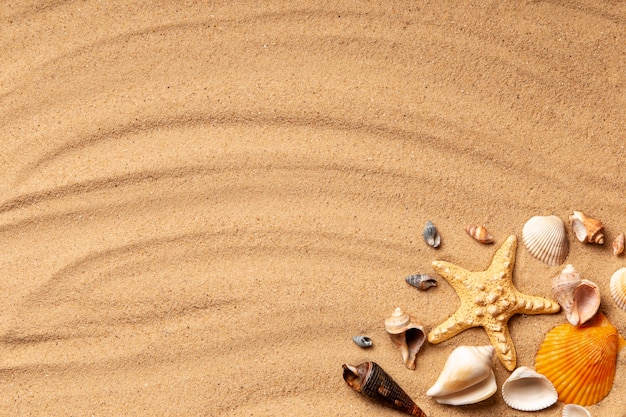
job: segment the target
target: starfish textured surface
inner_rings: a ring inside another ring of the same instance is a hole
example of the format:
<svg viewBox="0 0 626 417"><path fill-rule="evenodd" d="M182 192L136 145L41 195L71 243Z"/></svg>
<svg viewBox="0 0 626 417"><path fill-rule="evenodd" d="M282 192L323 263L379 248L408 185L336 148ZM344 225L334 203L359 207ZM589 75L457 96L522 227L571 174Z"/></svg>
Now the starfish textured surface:
<svg viewBox="0 0 626 417"><path fill-rule="evenodd" d="M496 252L487 271L471 272L450 263L441 261L434 261L432 265L436 272L448 281L455 290L461 301L461 305L454 314L429 333L428 340L435 344L449 339L467 329L480 326L484 328L499 358L506 368L511 371L516 368L516 352L507 325L509 318L516 314L550 314L558 312L560 308L558 303L542 297L527 295L520 292L513 286L512 279L517 243L516 235L511 235Z"/></svg>

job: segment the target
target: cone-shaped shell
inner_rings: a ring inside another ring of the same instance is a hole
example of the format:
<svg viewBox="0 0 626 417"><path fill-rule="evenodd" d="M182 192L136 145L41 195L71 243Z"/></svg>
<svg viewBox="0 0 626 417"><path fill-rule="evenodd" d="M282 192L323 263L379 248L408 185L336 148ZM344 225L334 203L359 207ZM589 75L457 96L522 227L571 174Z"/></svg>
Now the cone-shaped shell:
<svg viewBox="0 0 626 417"><path fill-rule="evenodd" d="M423 237L427 244L432 247L435 248L439 247L441 240L440 236L437 229L430 219L426 224L423 233Z"/></svg>
<svg viewBox="0 0 626 417"><path fill-rule="evenodd" d="M410 415L421 417L426 417L426 415L405 392L379 365L374 362L365 362L355 366L343 364L343 377L347 384L356 391L373 398L395 409L400 410Z"/></svg>
<svg viewBox="0 0 626 417"><path fill-rule="evenodd" d="M478 242L486 244L494 242L494 238L487 230L484 226L476 225L468 225L464 228L468 234Z"/></svg>
<svg viewBox="0 0 626 417"><path fill-rule="evenodd" d="M623 233L619 233L614 240L612 244L612 250L614 255L617 256L621 255L624 251L625 245L625 237Z"/></svg>
<svg viewBox="0 0 626 417"><path fill-rule="evenodd" d="M427 395L433 397L438 403L454 405L460 405L477 403L490 397L496 392L497 388L495 377L492 367L492 360L495 349L491 346L462 346L455 349L448 358L438 379L432 387L427 391Z"/></svg>
<svg viewBox="0 0 626 417"><path fill-rule="evenodd" d="M577 238L581 242L603 244L604 242L604 226L601 221L590 217L578 211L574 211L574 214L569 217L572 229Z"/></svg>
<svg viewBox="0 0 626 417"><path fill-rule="evenodd" d="M552 216L535 216L528 220L525 224L522 231L522 240L529 253L535 258L549 265L561 265L565 260L569 252L569 244L567 237L564 223L559 217L551 215Z"/></svg>
<svg viewBox="0 0 626 417"><path fill-rule="evenodd" d="M568 404L563 407L562 413L562 417L592 417L591 413L585 408L579 405L573 404Z"/></svg>
<svg viewBox="0 0 626 417"><path fill-rule="evenodd" d="M405 312L399 307L394 310L390 317L385 320L385 328L393 342L400 348L404 364L408 368L414 370L416 367L416 356L425 341L425 334L424 329L420 322L413 316Z"/></svg>
<svg viewBox="0 0 626 417"><path fill-rule="evenodd" d="M577 327L567 323L555 327L547 335L536 356L536 370L547 377L553 384L558 392L560 401L585 406L595 404L606 396L610 392L614 379L617 353L626 343L617 330L600 311L596 316L585 325Z"/></svg>
<svg viewBox="0 0 626 417"><path fill-rule="evenodd" d="M502 385L502 395L505 402L512 408L522 411L535 411L544 409L556 403L558 395L553 385L546 377L527 367L522 366L516 369Z"/></svg>
<svg viewBox="0 0 626 417"><path fill-rule="evenodd" d="M424 291L432 287L437 286L437 281L435 277L431 275L427 274L414 274L406 277L405 280L407 283L423 291Z"/></svg>
<svg viewBox="0 0 626 417"><path fill-rule="evenodd" d="M621 309L626 310L626 268L621 268L614 273L611 277L610 282L610 291L613 298L615 302Z"/></svg>

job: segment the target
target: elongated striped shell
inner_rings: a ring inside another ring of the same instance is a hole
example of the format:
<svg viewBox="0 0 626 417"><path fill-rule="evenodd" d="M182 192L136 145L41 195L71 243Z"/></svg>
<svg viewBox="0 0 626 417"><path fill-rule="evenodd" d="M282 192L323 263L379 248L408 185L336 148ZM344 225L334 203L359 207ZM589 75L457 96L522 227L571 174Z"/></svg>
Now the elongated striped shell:
<svg viewBox="0 0 626 417"><path fill-rule="evenodd" d="M615 272L612 276L610 280L610 291L613 298L615 302L621 309L626 310L626 268L621 268Z"/></svg>
<svg viewBox="0 0 626 417"><path fill-rule="evenodd" d="M506 404L517 410L524 411L536 411L544 409L556 403L558 395L552 383L543 375L527 367L522 366L516 369L502 385L502 396Z"/></svg>
<svg viewBox="0 0 626 417"><path fill-rule="evenodd" d="M528 220L525 224L522 231L522 239L525 246L529 253L535 258L549 265L559 265L563 263L567 257L569 252L569 242L568 242L564 223L558 216L535 216Z"/></svg>
<svg viewBox="0 0 626 417"><path fill-rule="evenodd" d="M536 370L547 377L553 384L558 392L560 401L585 406L592 405L603 399L611 390L615 374L617 353L626 343L617 330L600 311L587 325L576 327L567 323L554 327L547 335L536 356L535 363Z"/></svg>
<svg viewBox="0 0 626 417"><path fill-rule="evenodd" d="M568 404L563 407L562 413L562 417L592 417L591 413L585 408L579 405L573 404Z"/></svg>
<svg viewBox="0 0 626 417"><path fill-rule="evenodd" d="M468 225L464 228L468 234L477 241L481 243L486 244L494 242L494 238L487 230L484 226L476 225Z"/></svg>
<svg viewBox="0 0 626 417"><path fill-rule="evenodd" d="M437 281L435 277L431 275L427 274L414 274L406 277L405 280L407 283L423 291L427 290L431 287L437 286Z"/></svg>

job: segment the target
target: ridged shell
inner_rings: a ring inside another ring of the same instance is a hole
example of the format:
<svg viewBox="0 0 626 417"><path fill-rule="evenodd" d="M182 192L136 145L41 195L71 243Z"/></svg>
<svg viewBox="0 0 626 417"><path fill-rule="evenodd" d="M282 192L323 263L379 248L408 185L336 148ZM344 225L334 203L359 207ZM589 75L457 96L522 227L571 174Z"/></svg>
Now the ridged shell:
<svg viewBox="0 0 626 417"><path fill-rule="evenodd" d="M626 268L621 268L614 273L611 277L610 282L610 291L613 298L615 302L621 309L626 310Z"/></svg>
<svg viewBox="0 0 626 417"><path fill-rule="evenodd" d="M625 243L625 237L623 233L619 233L614 240L612 244L612 250L614 255L617 256L621 255L624 251Z"/></svg>
<svg viewBox="0 0 626 417"><path fill-rule="evenodd" d="M357 344L359 347L366 348L371 347L373 344L371 338L361 335L357 335L359 336L354 336L352 339L356 345Z"/></svg>
<svg viewBox="0 0 626 417"><path fill-rule="evenodd" d="M529 253L535 258L549 265L559 265L563 263L567 257L569 252L569 243L567 237L564 223L559 217L551 215L552 216L535 216L528 220L525 224L522 231L522 240Z"/></svg>
<svg viewBox="0 0 626 417"><path fill-rule="evenodd" d="M385 328L390 337L395 344L400 347L403 360L406 367L412 370L416 369L416 358L417 354L424 343L426 338L423 326L415 317L405 312L399 307L394 310L390 317L385 320Z"/></svg>
<svg viewBox="0 0 626 417"><path fill-rule="evenodd" d="M426 224L423 233L423 237L427 244L435 248L439 247L441 240L440 236L437 229L430 219Z"/></svg>
<svg viewBox="0 0 626 417"><path fill-rule="evenodd" d="M468 225L464 228L468 234L477 241L481 243L486 244L494 242L494 238L487 230L484 226L476 225Z"/></svg>
<svg viewBox="0 0 626 417"><path fill-rule="evenodd" d="M388 406L414 416L423 417L427 416L394 380L375 362L365 362L355 366L343 364L343 378L350 387L356 391L379 401Z"/></svg>
<svg viewBox="0 0 626 417"><path fill-rule="evenodd" d="M490 397L496 392L497 388L495 377L492 367L492 360L495 349L491 346L460 346L450 354L439 377L433 386L425 393L433 398L440 404L461 405L477 403Z"/></svg>
<svg viewBox="0 0 626 417"><path fill-rule="evenodd" d="M585 408L579 405L573 404L568 404L563 407L562 413L562 417L592 417L591 413Z"/></svg>
<svg viewBox="0 0 626 417"><path fill-rule="evenodd" d="M580 242L595 243L600 245L604 243L604 226L601 221L590 217L579 211L574 211L574 214L569 217L572 229L577 238Z"/></svg>
<svg viewBox="0 0 626 417"><path fill-rule="evenodd" d="M546 377L527 367L522 366L516 369L502 385L502 395L505 403L516 410L525 411L536 411L544 409L556 403L558 396L557 392L552 383Z"/></svg>
<svg viewBox="0 0 626 417"><path fill-rule="evenodd" d="M600 312L586 325L576 327L567 323L554 327L547 335L542 343L535 360L536 370L547 377L553 384L558 392L560 401L585 406L595 404L606 396L610 391L614 380L617 354L619 349L625 346L626 342L604 315Z"/></svg>
<svg viewBox="0 0 626 417"><path fill-rule="evenodd" d="M437 285L437 281L435 277L431 275L427 274L413 274L405 278L405 281L409 284L423 291L428 289Z"/></svg>

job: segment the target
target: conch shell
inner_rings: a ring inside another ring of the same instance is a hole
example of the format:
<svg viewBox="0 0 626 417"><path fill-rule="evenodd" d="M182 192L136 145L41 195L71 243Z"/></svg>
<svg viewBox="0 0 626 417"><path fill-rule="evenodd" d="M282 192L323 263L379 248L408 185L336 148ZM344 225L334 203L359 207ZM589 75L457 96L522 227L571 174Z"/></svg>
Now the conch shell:
<svg viewBox="0 0 626 417"><path fill-rule="evenodd" d="M581 274L576 271L572 264L568 264L564 270L553 281L552 289L554 298L561 306L565 312L568 322L574 326L578 326L583 324L592 318L597 312L599 308L601 298L598 285L591 281L582 278Z"/></svg>
<svg viewBox="0 0 626 417"><path fill-rule="evenodd" d="M400 347L404 363L406 367L412 370L416 369L416 356L425 341L425 337L424 328L418 320L398 307L394 311L390 317L385 320L385 328L390 337L395 344Z"/></svg>
<svg viewBox="0 0 626 417"><path fill-rule="evenodd" d="M512 408L522 411L536 411L544 409L552 405L557 402L558 396L556 389L550 381L543 375L527 367L523 366L516 369L502 385L502 395L505 402Z"/></svg>
<svg viewBox="0 0 626 417"><path fill-rule="evenodd" d="M461 405L477 403L490 397L496 392L497 388L495 377L492 367L492 361L495 349L491 346L460 346L453 351L447 360L438 379L426 394L434 398L440 404Z"/></svg>
<svg viewBox="0 0 626 417"><path fill-rule="evenodd" d="M494 238L487 230L484 226L476 225L468 225L464 228L468 234L477 241L481 243L486 244L494 242Z"/></svg>
<svg viewBox="0 0 626 417"><path fill-rule="evenodd" d="M356 391L373 398L393 408L404 412L410 415L421 417L426 417L426 415L394 380L375 362L365 362L355 366L343 364L343 377L347 384Z"/></svg>
<svg viewBox="0 0 626 417"><path fill-rule="evenodd" d="M580 242L594 243L602 245L604 242L604 226L601 221L590 217L578 211L574 211L574 214L569 216L569 218L573 231Z"/></svg>

